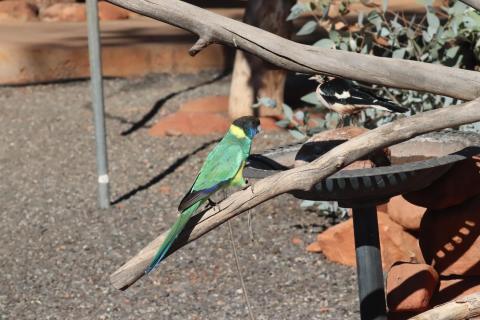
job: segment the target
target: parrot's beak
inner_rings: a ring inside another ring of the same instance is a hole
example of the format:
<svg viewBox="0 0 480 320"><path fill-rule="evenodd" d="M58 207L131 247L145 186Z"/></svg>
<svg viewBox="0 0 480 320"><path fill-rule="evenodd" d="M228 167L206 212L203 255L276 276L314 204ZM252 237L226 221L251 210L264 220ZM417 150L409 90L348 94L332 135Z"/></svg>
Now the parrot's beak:
<svg viewBox="0 0 480 320"><path fill-rule="evenodd" d="M259 125L257 128L257 132L260 133L262 132L262 127Z"/></svg>

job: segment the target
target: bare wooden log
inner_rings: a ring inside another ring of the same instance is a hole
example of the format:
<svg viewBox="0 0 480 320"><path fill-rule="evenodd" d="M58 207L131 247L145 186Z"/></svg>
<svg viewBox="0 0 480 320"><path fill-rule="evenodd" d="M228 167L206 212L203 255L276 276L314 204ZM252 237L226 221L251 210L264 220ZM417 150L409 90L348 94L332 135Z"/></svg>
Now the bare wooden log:
<svg viewBox="0 0 480 320"><path fill-rule="evenodd" d="M219 43L235 47L253 54L283 69L309 74L328 74L392 87L422 91L445 95L465 100L473 100L480 95L480 73L437 65L407 60L385 58L338 50L332 50L304 45L287 40L263 30L219 15L178 0L107 0L112 3L138 13L179 27L192 32L208 43Z"/></svg>
<svg viewBox="0 0 480 320"><path fill-rule="evenodd" d="M278 68L253 55L237 49L234 65L229 100L229 115L233 120L241 116L253 115L252 105L255 101L257 97L269 97L276 101L278 107L274 108L260 107L260 115L280 115L282 112L282 108L284 93L284 86L286 78L286 71ZM250 25L255 26L285 38L290 38L292 27L292 23L286 20L292 6L295 4L296 0L283 0L279 1L263 0L250 0L244 15L244 22Z"/></svg>
<svg viewBox="0 0 480 320"><path fill-rule="evenodd" d="M475 9L480 11L480 0L460 0L464 3Z"/></svg>
<svg viewBox="0 0 480 320"><path fill-rule="evenodd" d="M408 118L403 118L365 133L342 144L311 163L306 165L278 173L257 182L244 190L234 193L215 207L205 211L197 216L189 223L176 242L170 253L174 252L189 242L197 239L231 218L276 196L294 190L309 190L316 184L345 166L377 149L386 147L409 139L421 134L438 130L448 127L455 127L463 124L480 121L480 98L464 104L425 112ZM125 289L143 276L144 272L167 233L165 232L149 244L134 257L111 275L110 280L114 287L120 289Z"/></svg>
<svg viewBox="0 0 480 320"><path fill-rule="evenodd" d="M409 320L455 320L470 319L475 317L480 316L480 292L478 292L473 294L460 298L454 300L436 307L411 318Z"/></svg>

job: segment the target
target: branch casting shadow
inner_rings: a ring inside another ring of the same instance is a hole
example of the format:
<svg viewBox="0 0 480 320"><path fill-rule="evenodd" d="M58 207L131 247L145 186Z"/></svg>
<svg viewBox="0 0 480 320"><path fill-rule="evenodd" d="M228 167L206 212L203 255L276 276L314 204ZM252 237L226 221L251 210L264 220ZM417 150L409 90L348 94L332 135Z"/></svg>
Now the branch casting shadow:
<svg viewBox="0 0 480 320"><path fill-rule="evenodd" d="M122 132L121 135L125 136L130 134L145 126L147 122L151 120L155 116L168 100L182 93L187 92L192 90L215 82L221 79L226 76L230 72L226 70L213 78L201 83L190 86L186 88L169 94L156 102L150 110L138 121L132 124L130 128Z"/></svg>
<svg viewBox="0 0 480 320"><path fill-rule="evenodd" d="M150 180L146 183L137 187L134 189L121 196L115 200L111 202L111 205L114 205L126 200L127 200L139 192L143 191L154 185L159 182L172 173L179 167L188 160L188 158L205 149L212 144L221 140L216 138L215 140L207 142L202 145L190 153L186 155L179 158L165 170L161 173Z"/></svg>

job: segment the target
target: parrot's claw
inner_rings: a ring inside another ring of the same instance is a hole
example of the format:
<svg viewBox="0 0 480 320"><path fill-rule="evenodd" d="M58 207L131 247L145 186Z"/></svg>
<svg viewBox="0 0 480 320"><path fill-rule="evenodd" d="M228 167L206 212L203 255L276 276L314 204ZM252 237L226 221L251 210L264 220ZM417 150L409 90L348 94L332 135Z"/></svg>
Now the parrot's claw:
<svg viewBox="0 0 480 320"><path fill-rule="evenodd" d="M211 208L216 206L218 204L215 202L209 198L208 199L208 207Z"/></svg>

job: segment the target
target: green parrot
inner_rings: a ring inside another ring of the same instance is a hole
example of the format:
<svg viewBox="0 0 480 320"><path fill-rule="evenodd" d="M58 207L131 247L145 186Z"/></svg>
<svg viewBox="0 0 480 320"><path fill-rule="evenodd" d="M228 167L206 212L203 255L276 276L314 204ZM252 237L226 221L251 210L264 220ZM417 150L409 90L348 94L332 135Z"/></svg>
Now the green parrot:
<svg viewBox="0 0 480 320"><path fill-rule="evenodd" d="M231 125L227 133L212 151L208 155L191 188L182 200L178 208L180 214L145 272L147 274L156 269L178 236L182 231L189 220L196 212L202 204L209 199L212 194L223 188L230 186L245 186L246 184L242 174L245 162L250 153L253 138L261 130L258 118L251 116L247 116L236 119Z"/></svg>

